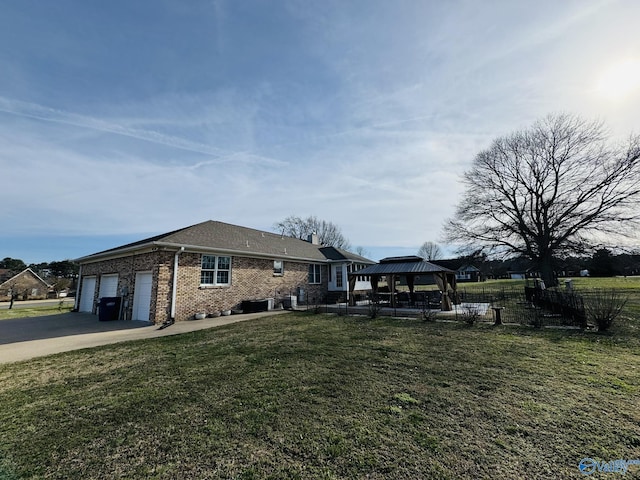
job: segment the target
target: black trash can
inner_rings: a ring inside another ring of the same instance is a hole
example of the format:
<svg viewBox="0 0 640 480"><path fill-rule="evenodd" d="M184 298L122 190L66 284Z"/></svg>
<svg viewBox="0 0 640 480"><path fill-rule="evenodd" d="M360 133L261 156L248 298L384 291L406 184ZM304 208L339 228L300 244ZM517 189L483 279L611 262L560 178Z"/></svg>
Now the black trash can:
<svg viewBox="0 0 640 480"><path fill-rule="evenodd" d="M99 309L98 311L99 321L107 321L118 320L120 309L121 297L101 297L99 303Z"/></svg>

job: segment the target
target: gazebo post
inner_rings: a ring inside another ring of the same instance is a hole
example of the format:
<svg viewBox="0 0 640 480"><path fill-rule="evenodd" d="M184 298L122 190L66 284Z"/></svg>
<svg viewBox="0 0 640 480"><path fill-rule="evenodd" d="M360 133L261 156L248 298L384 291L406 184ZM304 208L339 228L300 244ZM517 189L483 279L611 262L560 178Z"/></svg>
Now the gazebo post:
<svg viewBox="0 0 640 480"><path fill-rule="evenodd" d="M371 296L370 300L372 304L376 302L377 300L377 296L378 286L379 276L374 274L369 276L369 280L371 287Z"/></svg>
<svg viewBox="0 0 640 480"><path fill-rule="evenodd" d="M441 311L448 311L452 310L448 295L448 286L449 286L446 272L443 272L437 275L442 279L442 290L441 307Z"/></svg>
<svg viewBox="0 0 640 480"><path fill-rule="evenodd" d="M415 275L411 274L407 274L406 277L407 283L409 290L410 305L414 305L415 303L414 291L415 289Z"/></svg>
<svg viewBox="0 0 640 480"><path fill-rule="evenodd" d="M351 307L355 305L355 298L353 292L354 292L357 278L355 274L350 274L349 276L349 280L348 303Z"/></svg>

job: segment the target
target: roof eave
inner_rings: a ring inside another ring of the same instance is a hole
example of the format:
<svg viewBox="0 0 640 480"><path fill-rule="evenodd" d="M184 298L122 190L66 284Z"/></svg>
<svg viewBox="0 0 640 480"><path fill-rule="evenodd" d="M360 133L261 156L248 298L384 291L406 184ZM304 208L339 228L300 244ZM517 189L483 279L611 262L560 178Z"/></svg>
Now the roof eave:
<svg viewBox="0 0 640 480"><path fill-rule="evenodd" d="M255 258L277 259L298 261L306 263L328 263L328 259L323 259L295 256L291 256L284 252L280 253L270 253L249 251L245 251L234 249L219 248L168 242L155 241L127 248L118 249L90 255L73 260L80 264L93 263L132 255L136 254L147 253L160 249L173 250L177 251L184 247L185 252L196 253L219 253L234 256L241 256Z"/></svg>
<svg viewBox="0 0 640 480"><path fill-rule="evenodd" d="M186 252L197 253L206 253L206 252L227 254L233 256L241 256L253 258L278 259L287 260L294 260L303 262L320 263L327 263L327 259L321 259L288 255L287 253L256 252L254 251L212 247L208 247L195 245L189 245L166 242L155 242L156 245L172 249L179 249L184 246Z"/></svg>

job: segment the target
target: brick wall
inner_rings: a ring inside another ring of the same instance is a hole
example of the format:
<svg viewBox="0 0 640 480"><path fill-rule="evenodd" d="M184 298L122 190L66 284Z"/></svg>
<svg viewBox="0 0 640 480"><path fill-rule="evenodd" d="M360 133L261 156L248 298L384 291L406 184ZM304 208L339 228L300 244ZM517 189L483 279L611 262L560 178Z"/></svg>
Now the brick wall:
<svg viewBox="0 0 640 480"><path fill-rule="evenodd" d="M231 276L231 285L218 287L200 287L201 255L196 253L181 253L179 257L178 275L179 279L176 295L176 321L191 319L197 313L203 312L209 314L226 310L240 308L242 301L269 298L279 300L288 295L296 295L299 287L305 290L305 301L322 303L325 299L327 290L327 267L323 265L321 275L322 283L318 285L308 285L308 264L285 261L283 275L273 275L273 260L241 257L232 257ZM160 251L82 265L82 276L96 276L96 288L94 294L94 306L98 301L101 275L118 273L118 296L124 286L128 289L128 294L124 299L124 319L131 319L136 272L151 271L153 275L153 283L150 316L155 323L162 323L170 318L173 277L173 264L175 252Z"/></svg>
<svg viewBox="0 0 640 480"><path fill-rule="evenodd" d="M308 285L308 264L284 261L284 273L280 275L273 275L273 260L241 257L232 257L231 276L231 286L200 287L201 254L181 254L179 266L179 284L176 303L176 321L185 320L200 312L209 314L231 309L240 309L242 301L273 298L277 301L288 295L296 295L298 288L303 288L306 296L317 297L320 302L326 297L327 285L326 267L323 267L322 277L323 283L319 285Z"/></svg>
<svg viewBox="0 0 640 480"><path fill-rule="evenodd" d="M131 319L135 287L135 272L151 271L153 275L154 282L153 286L150 313L151 320L162 323L168 317L166 313L166 303L158 300L165 297L168 289L170 301L171 281L171 271L173 267L173 261L174 253L165 251L147 253L82 265L82 277L96 276L96 286L93 296L94 306L97 305L100 288L101 275L118 274L118 283L117 292L120 297L123 287L129 291L122 299L123 305L123 319ZM87 294L80 290L77 294L81 296ZM80 281L80 289L82 288Z"/></svg>

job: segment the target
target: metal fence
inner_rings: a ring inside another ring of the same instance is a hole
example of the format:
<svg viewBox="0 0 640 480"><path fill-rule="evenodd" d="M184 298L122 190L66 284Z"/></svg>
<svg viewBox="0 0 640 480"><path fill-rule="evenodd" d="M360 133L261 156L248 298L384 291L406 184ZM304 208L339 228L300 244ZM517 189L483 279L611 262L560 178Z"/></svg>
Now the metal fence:
<svg viewBox="0 0 640 480"><path fill-rule="evenodd" d="M466 320L470 312L475 312L478 321L492 322L496 320L496 315L500 315L502 323L514 323L539 327L550 326L564 326L585 328L586 324L586 316L584 304L584 296L580 293L555 289L542 289L531 287L516 286L482 287L475 286L469 289L459 288L454 299L450 294L454 311L445 313L453 319ZM424 316L428 311L442 319L445 312L439 313L441 298L441 291L416 291L412 298L407 292L399 292L395 298L395 305L392 305L388 294L368 295L361 298L357 306L351 306L345 303L326 304L317 299L304 306L298 304L299 308L313 309L318 312L345 314L358 314L369 315L374 309L377 315L404 316Z"/></svg>
<svg viewBox="0 0 640 480"><path fill-rule="evenodd" d="M586 315L582 296L574 292L565 292L554 289L548 289L544 290L532 287L514 287L510 288L503 287L493 289L487 288L467 290L463 289L458 291L459 301L463 304L488 304L493 308L489 309L495 317L495 308L500 308L501 322L538 326L565 326L584 327L586 323Z"/></svg>

